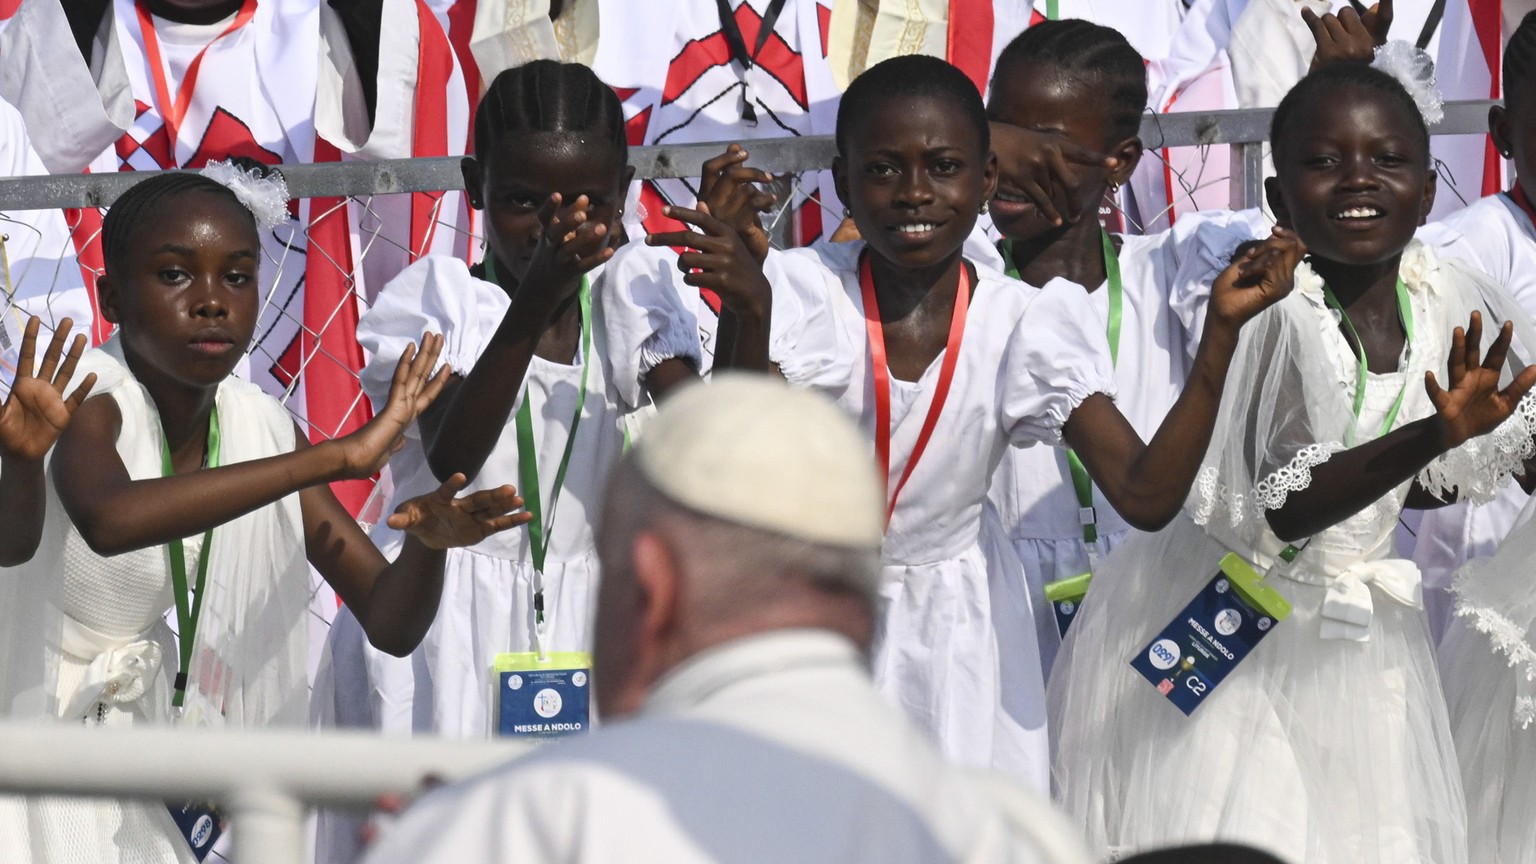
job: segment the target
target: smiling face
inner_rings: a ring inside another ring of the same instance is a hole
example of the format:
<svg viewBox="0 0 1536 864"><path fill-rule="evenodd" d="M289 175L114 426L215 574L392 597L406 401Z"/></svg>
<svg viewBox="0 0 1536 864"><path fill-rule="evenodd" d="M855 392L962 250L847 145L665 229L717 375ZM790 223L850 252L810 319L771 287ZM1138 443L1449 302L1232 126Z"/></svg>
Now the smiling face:
<svg viewBox="0 0 1536 864"><path fill-rule="evenodd" d="M608 225L613 237L631 171L624 165L624 154L611 144L593 137L562 133L508 133L501 136L484 157L464 159L464 174L472 206L486 212L487 244L502 268L497 271L507 289L520 282L527 269L542 229L537 215L542 203L558 191L565 206L585 194L590 201L589 218Z"/></svg>
<svg viewBox="0 0 1536 864"><path fill-rule="evenodd" d="M1276 151L1276 178L1266 183L1270 202L1280 225L1294 229L1314 256L1348 265L1379 263L1402 251L1426 217L1434 199L1434 174L1429 170L1427 145L1405 106L1383 92L1350 83L1330 92L1329 97L1299 108L1288 125L1294 130Z"/></svg>
<svg viewBox="0 0 1536 864"><path fill-rule="evenodd" d="M1090 150L1121 155L1128 165L1113 177L1102 168L1071 164L1066 167L1080 184L1079 205L1082 213L1094 215L1110 181L1123 182L1119 174L1128 174L1140 152L1139 140L1120 142L1113 139L1110 123L1112 110L1107 89L1083 77L1071 75L1053 66L1026 62L1013 62L1000 67L995 78L987 116L996 123L1062 137ZM1022 178L1009 177L1007 169L1012 163L1004 149L1011 140L1006 130L994 128L994 146L999 155L1000 172L991 210L993 222L1005 237L1024 241L1058 228L1045 220L1021 191ZM1118 153L1134 143L1134 153Z"/></svg>
<svg viewBox="0 0 1536 864"><path fill-rule="evenodd" d="M114 262L98 282L104 318L119 326L125 355L137 375L156 375L197 389L213 386L231 374L250 343L256 323L261 293L257 279L260 243L250 212L232 198L199 189L168 197L140 216L122 260Z"/></svg>
<svg viewBox="0 0 1536 864"><path fill-rule="evenodd" d="M833 170L839 196L848 205L854 221L872 251L900 267L919 269L949 262L958 255L977 218L981 205L991 197L996 183L996 159L982 147L981 136L964 111L937 98L925 96L907 100L888 99L870 108L848 135Z"/></svg>

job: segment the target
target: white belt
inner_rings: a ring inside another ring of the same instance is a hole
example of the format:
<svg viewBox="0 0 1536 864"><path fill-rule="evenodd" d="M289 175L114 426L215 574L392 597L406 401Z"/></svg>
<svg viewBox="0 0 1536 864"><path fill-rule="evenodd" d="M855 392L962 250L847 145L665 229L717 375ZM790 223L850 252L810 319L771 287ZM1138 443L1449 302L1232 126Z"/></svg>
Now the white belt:
<svg viewBox="0 0 1536 864"><path fill-rule="evenodd" d="M1390 599L1410 608L1422 609L1422 580L1419 568L1410 560L1390 558L1356 563L1329 577L1321 613L1321 638L1367 641L1374 609L1370 587L1374 587Z"/></svg>
<svg viewBox="0 0 1536 864"><path fill-rule="evenodd" d="M84 659L91 658L82 680L65 703L63 717L71 721L86 716L97 703L118 705L135 702L143 696L159 672L162 664L162 649L156 641L141 637L124 644L120 638L107 637L64 615L60 646L65 653Z"/></svg>

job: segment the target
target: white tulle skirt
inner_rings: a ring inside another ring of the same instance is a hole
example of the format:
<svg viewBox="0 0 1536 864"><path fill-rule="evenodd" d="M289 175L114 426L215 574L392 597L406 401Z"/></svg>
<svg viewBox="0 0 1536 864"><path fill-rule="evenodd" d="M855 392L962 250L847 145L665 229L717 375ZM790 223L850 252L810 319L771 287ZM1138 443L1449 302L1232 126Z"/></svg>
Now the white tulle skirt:
<svg viewBox="0 0 1536 864"><path fill-rule="evenodd" d="M1226 840L1249 843L1304 864L1457 864L1468 860L1464 800L1424 612L1370 588L1374 609L1367 642L1320 639L1319 613L1326 587L1277 578L1272 581L1295 608L1291 617L1273 630L1190 717L1180 712L1128 664L1210 580L1225 550L1183 515L1159 534L1135 536L1105 560L1063 647L1048 688L1053 734L1053 783L1058 800L1083 826L1092 845L1113 856L1169 843Z"/></svg>

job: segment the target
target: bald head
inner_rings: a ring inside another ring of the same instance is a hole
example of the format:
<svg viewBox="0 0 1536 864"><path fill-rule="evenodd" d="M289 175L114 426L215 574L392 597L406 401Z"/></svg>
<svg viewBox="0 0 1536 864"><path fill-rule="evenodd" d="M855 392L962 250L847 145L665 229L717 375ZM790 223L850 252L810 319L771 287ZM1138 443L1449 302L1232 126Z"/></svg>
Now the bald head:
<svg viewBox="0 0 1536 864"><path fill-rule="evenodd" d="M700 651L745 636L781 629L822 629L837 632L866 648L872 633L874 595L879 573L880 497L868 449L849 419L819 397L766 381L723 378L722 383L695 386L667 403L610 479L598 532L602 571L594 661L599 702L606 717L638 710L658 677ZM837 506L810 499L820 494L834 498ZM743 399L757 407L744 415ZM802 507L795 507L795 495L805 496Z"/></svg>

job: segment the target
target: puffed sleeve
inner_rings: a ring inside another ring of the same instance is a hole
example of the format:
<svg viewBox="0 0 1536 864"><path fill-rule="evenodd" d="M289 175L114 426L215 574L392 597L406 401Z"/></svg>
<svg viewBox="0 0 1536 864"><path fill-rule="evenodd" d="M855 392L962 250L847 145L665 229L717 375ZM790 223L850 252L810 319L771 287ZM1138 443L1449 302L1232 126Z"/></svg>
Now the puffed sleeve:
<svg viewBox="0 0 1536 864"><path fill-rule="evenodd" d="M1009 336L998 381L1001 422L1016 447L1042 443L1059 447L1062 443L1062 427L1075 408L1095 392L1115 397L1114 371L1106 337L1083 287L1060 278L1052 280L1032 298Z"/></svg>
<svg viewBox="0 0 1536 864"><path fill-rule="evenodd" d="M510 298L497 286L472 277L464 263L454 257L429 255L403 271L384 287L371 309L358 320L358 341L371 357L361 375L362 386L376 407L385 404L398 360L409 343L419 345L423 332L441 333L445 339L439 362L448 364L456 373L465 374L475 365L510 305Z"/></svg>
<svg viewBox="0 0 1536 864"><path fill-rule="evenodd" d="M597 295L614 384L621 398L631 409L642 405L642 380L659 362L675 358L691 361L695 369L704 369L699 324L693 307L688 304L689 293L697 303L697 289L685 284L677 267L677 254L670 249L632 242L619 251L603 270Z"/></svg>
<svg viewBox="0 0 1536 864"><path fill-rule="evenodd" d="M773 290L769 355L786 379L794 385L823 389L837 389L848 385L855 364L862 361L863 342L855 343L839 320L839 307L849 305L838 269L831 265L841 263L850 268L856 266L857 254L863 243L853 244L827 244L821 248L770 251L763 270Z"/></svg>
<svg viewBox="0 0 1536 864"><path fill-rule="evenodd" d="M1187 338L1186 353L1191 360L1200 341L1211 288L1216 278L1230 263L1236 250L1244 243L1268 235L1256 224L1263 216L1256 211L1204 211L1183 216L1165 233L1162 248L1166 272L1173 274L1168 290L1170 308L1182 325Z"/></svg>

